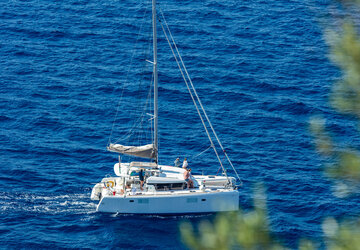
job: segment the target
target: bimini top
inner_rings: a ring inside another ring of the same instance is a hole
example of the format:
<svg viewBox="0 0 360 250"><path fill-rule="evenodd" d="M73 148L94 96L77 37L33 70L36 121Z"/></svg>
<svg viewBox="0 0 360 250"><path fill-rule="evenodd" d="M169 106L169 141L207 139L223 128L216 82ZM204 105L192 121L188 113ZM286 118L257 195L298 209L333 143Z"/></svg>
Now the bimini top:
<svg viewBox="0 0 360 250"><path fill-rule="evenodd" d="M145 168L156 168L158 167L156 163L146 162L131 162L130 165L130 167Z"/></svg>
<svg viewBox="0 0 360 250"><path fill-rule="evenodd" d="M185 183L187 182L183 179L174 178L168 177L158 177L152 176L148 178L147 181L148 184L168 184L181 183Z"/></svg>

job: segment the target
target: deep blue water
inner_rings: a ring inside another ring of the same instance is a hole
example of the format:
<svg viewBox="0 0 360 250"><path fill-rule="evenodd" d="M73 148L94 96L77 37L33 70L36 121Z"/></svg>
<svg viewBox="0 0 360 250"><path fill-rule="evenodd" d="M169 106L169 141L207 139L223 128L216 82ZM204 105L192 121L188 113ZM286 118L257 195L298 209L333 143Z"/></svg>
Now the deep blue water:
<svg viewBox="0 0 360 250"><path fill-rule="evenodd" d="M0 150L1 175L0 180L0 244L6 248L66 248L183 249L177 225L184 220L201 221L209 216L185 216L173 217L112 215L95 213L96 204L89 199L92 186L106 174L111 173L118 156L107 152L106 148L119 101L120 106L112 137L121 137L139 113L139 107L145 103L138 98L146 95L146 85L151 75L141 73L149 69L149 64L143 63L149 50L147 46L150 24L150 1L93 1L5 0L0 2ZM313 140L308 128L308 121L313 115L324 114L334 132L344 136L342 142L358 145L355 122L337 114L327 105L332 82L340 77L340 73L327 58L328 49L322 34L334 7L332 2L319 0L273 1L254 0L250 1L186 1L167 0L159 2L191 76L211 120L244 182L240 195L240 206L245 209L252 207L253 183L265 182L272 231L290 248L296 248L298 240L305 237L320 241L322 236L321 221L328 216L356 215L360 207L358 199L340 199L333 196L333 184L321 172L322 161L314 149ZM209 151L197 158L193 158L209 145L167 45L159 30L160 164L171 164L176 157L187 157L194 171L214 174L219 169Z"/></svg>

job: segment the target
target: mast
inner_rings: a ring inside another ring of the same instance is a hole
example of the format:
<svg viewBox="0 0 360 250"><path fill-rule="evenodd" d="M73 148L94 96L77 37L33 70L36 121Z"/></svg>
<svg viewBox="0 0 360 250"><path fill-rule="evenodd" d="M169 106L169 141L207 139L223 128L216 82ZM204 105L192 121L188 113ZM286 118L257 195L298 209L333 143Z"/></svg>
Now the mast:
<svg viewBox="0 0 360 250"><path fill-rule="evenodd" d="M154 138L155 158L155 162L158 163L158 79L157 58L157 42L156 21L156 0L152 0L152 16L153 36L153 65L154 85Z"/></svg>

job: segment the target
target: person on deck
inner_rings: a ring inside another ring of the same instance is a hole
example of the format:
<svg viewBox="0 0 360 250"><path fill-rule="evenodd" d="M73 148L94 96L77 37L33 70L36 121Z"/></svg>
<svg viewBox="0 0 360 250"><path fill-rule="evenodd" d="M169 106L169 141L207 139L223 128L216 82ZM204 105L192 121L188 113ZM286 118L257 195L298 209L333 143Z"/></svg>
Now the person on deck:
<svg viewBox="0 0 360 250"><path fill-rule="evenodd" d="M140 169L139 174L140 185L140 189L143 190L144 177L145 173L144 174L144 169Z"/></svg>
<svg viewBox="0 0 360 250"><path fill-rule="evenodd" d="M189 179L190 188L194 188L194 183L192 179L193 178L191 172L192 171L190 167L188 170L189 174L189 177L190 181Z"/></svg>
<svg viewBox="0 0 360 250"><path fill-rule="evenodd" d="M192 188L193 186L193 181L191 179L191 173L190 175L191 169L186 169L184 173L184 179L187 183L187 189Z"/></svg>
<svg viewBox="0 0 360 250"><path fill-rule="evenodd" d="M176 167L180 167L181 164L179 158L177 158L174 162L174 166Z"/></svg>
<svg viewBox="0 0 360 250"><path fill-rule="evenodd" d="M183 162L182 168L185 169L189 166L188 165L187 158L185 158Z"/></svg>

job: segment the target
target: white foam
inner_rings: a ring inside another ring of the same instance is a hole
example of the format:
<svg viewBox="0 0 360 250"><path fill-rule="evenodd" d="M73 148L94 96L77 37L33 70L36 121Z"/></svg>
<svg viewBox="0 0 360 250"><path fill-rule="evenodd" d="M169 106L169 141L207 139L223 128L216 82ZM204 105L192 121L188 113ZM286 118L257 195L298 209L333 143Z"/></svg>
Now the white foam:
<svg viewBox="0 0 360 250"><path fill-rule="evenodd" d="M0 198L0 211L16 211L20 212L22 211L42 213L49 214L62 214L60 213L69 214L91 214L95 212L96 205L90 201L89 195L83 193L75 194L67 194L57 195L41 194L23 193L19 194L15 193L4 193Z"/></svg>

